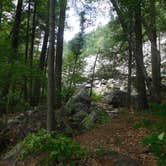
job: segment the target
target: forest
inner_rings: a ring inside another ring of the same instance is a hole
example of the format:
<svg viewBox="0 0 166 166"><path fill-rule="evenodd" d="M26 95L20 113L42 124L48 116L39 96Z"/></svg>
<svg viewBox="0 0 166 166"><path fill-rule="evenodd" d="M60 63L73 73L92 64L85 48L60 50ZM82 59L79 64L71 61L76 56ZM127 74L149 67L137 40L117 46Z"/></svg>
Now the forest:
<svg viewBox="0 0 166 166"><path fill-rule="evenodd" d="M166 0L161 0L0 0L0 166L166 166Z"/></svg>

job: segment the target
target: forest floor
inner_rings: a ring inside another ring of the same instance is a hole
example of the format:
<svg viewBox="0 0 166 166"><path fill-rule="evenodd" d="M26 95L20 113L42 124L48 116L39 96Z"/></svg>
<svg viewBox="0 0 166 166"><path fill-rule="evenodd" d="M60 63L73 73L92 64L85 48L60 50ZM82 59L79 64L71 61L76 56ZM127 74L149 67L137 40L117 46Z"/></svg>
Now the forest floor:
<svg viewBox="0 0 166 166"><path fill-rule="evenodd" d="M117 113L116 116L111 116L111 121L107 123L101 124L96 126L91 130L79 135L75 136L74 140L78 141L81 145L83 147L91 151L98 151L98 155L90 155L84 158L79 165L88 166L114 166L116 161L119 160L117 156L111 155L106 152L116 152L123 155L135 160L139 160L140 166L157 166L156 157L155 159L154 155L148 152L148 147L144 147L141 143L141 140L150 132L144 128L134 128L134 124L144 118L155 119L155 117L150 114L146 113L139 113L135 111L129 111L126 109L119 109L118 115ZM35 166L36 160L37 159L33 160L18 164L21 166ZM4 163L0 162L0 166L12 166L11 163L6 162ZM127 163L123 166L130 166Z"/></svg>
<svg viewBox="0 0 166 166"><path fill-rule="evenodd" d="M154 119L154 117L150 117L151 116L147 113L136 113L132 111L129 112L128 110L122 110L124 111L120 111L119 115L112 118L112 121L109 123L103 124L92 130L83 134L76 136L75 139L77 141L81 144L81 146L93 151L94 151L98 150L99 152L106 151L115 151L127 156L128 156L139 161L141 166L156 166L157 164L156 159L152 154L148 152L147 147L143 147L143 145L141 145L141 141L149 132L147 129L143 128L135 129L134 126L135 122L139 121L144 118L145 118L145 116L151 119L152 118ZM109 158L107 155L102 157L95 156L88 158L83 162L90 166L92 165L95 166L109 166L114 165L112 161L113 159L114 158Z"/></svg>

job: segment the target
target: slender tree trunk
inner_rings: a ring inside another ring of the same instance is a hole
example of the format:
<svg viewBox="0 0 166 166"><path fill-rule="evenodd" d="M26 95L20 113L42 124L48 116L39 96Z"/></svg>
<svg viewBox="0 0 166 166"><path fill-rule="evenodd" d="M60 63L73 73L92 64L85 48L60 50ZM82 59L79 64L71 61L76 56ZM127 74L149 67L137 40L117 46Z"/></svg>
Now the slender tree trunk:
<svg viewBox="0 0 166 166"><path fill-rule="evenodd" d="M54 98L55 100L54 91L55 93L54 88L54 56L55 48L54 50L55 40L55 0L49 0L50 4L49 5L49 45L48 62L48 93L47 100L48 104L47 113L47 128L50 132L51 131L55 129L55 123L54 106Z"/></svg>
<svg viewBox="0 0 166 166"><path fill-rule="evenodd" d="M35 36L36 28L36 22L37 6L37 0L34 2L34 8L32 22L32 31L30 47L29 56L30 67L32 68L33 63L34 49ZM33 99L33 84L32 79L31 77L29 88L29 100L32 106L33 104L34 106Z"/></svg>
<svg viewBox="0 0 166 166"><path fill-rule="evenodd" d="M95 73L96 65L100 51L101 50L99 50L96 56L93 68L92 73L91 83L90 92L89 96L90 94L90 98L92 96L93 88L94 77Z"/></svg>
<svg viewBox="0 0 166 166"><path fill-rule="evenodd" d="M141 6L139 2L135 8L135 39L136 47L135 51L136 65L136 73L137 83L138 97L139 95L138 102L138 109L142 110L147 108L148 107L147 100L146 92L145 79L143 71L144 62L143 61L142 41L142 32L141 15Z"/></svg>
<svg viewBox="0 0 166 166"><path fill-rule="evenodd" d="M39 68L44 74L45 70L44 72L45 69L45 64L46 58L47 48L48 40L49 32L47 26L44 34L44 37L42 47L41 53L40 55ZM33 101L35 105L38 105L39 101L40 103L41 94L41 90L42 84L40 79L36 79L33 92Z"/></svg>
<svg viewBox="0 0 166 166"><path fill-rule="evenodd" d="M75 84L75 75L77 66L78 56L80 55L76 54L75 56L74 63L73 70L71 78L69 85L70 90L72 88L72 84Z"/></svg>
<svg viewBox="0 0 166 166"><path fill-rule="evenodd" d="M152 70L152 80L153 100L155 102L160 102L160 93L161 81L160 76L161 78L160 69L160 54L157 48L157 40L156 23L156 13L155 4L155 0L151 0L150 5L150 16L151 20L150 35L149 33L151 44L151 54Z"/></svg>
<svg viewBox="0 0 166 166"><path fill-rule="evenodd" d="M31 4L30 0L29 0L28 5L28 12L27 21L26 34L26 38L25 53L25 64L27 64L28 55L29 43L29 31L30 27L29 29L30 21L30 16ZM28 99L28 95L27 82L27 78L25 78L24 83L24 98L26 102Z"/></svg>
<svg viewBox="0 0 166 166"><path fill-rule="evenodd" d="M19 34L21 21L22 11L23 0L18 0L18 2L16 12L15 19L12 31L11 42L11 47L13 52L11 56L9 58L9 63L13 63L13 61L18 59L17 52L18 52L19 38Z"/></svg>
<svg viewBox="0 0 166 166"><path fill-rule="evenodd" d="M61 2L60 0L60 10L59 23L58 27L57 42L56 54L55 67L55 109L57 109L61 107L61 92L62 76L62 64L63 48L63 39L64 33L65 17L67 1L66 0L62 0Z"/></svg>
<svg viewBox="0 0 166 166"><path fill-rule="evenodd" d="M34 47L35 36L36 26L36 21L37 7L37 1L35 1L34 6L33 16L32 23L32 31L31 40L31 44L30 48L29 55L30 66L32 67L33 61Z"/></svg>
<svg viewBox="0 0 166 166"><path fill-rule="evenodd" d="M129 31L127 26L125 22L124 21L123 14L119 8L116 1L114 0L110 0L112 3L118 15L120 23L124 32L126 39L128 43L129 52L128 63L128 100L127 98L128 102L128 107L130 107L131 103L131 81L132 67L131 69L132 61L132 55L133 57L132 52L133 48L132 47L132 41L131 32ZM132 21L132 19L129 20ZM132 22L129 23L132 24Z"/></svg>
<svg viewBox="0 0 166 166"><path fill-rule="evenodd" d="M3 8L1 1L0 4L0 30L2 26L2 20Z"/></svg>
<svg viewBox="0 0 166 166"><path fill-rule="evenodd" d="M42 70L44 70L46 58L47 48L49 33L48 28L46 28L43 41L42 48L40 56L39 68Z"/></svg>
<svg viewBox="0 0 166 166"><path fill-rule="evenodd" d="M132 68L132 47L131 42L127 43L129 44L128 53L129 54L128 57L128 108L130 108L131 104L131 82Z"/></svg>
<svg viewBox="0 0 166 166"><path fill-rule="evenodd" d="M29 29L30 25L29 27L30 23L30 16L31 4L30 0L29 0L28 5L28 10L27 21L26 34L26 39L25 52L25 65L27 62L28 56L29 42L29 33L30 27Z"/></svg>

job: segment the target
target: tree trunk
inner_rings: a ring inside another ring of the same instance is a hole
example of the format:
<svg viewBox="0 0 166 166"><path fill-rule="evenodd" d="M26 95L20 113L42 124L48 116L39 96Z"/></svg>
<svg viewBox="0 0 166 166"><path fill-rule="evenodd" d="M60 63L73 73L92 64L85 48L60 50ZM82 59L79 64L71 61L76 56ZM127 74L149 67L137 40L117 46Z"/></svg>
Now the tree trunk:
<svg viewBox="0 0 166 166"><path fill-rule="evenodd" d="M13 65L14 61L18 59L18 55L17 55L19 43L19 36L21 20L22 12L22 8L23 0L18 0L16 11L16 13L13 26L11 34L11 46L12 52L8 58L8 62L11 66L10 67ZM8 95L10 84L11 74L10 70L7 74L6 83L3 89L1 97L6 97L7 93Z"/></svg>
<svg viewBox="0 0 166 166"><path fill-rule="evenodd" d="M1 3L0 1L0 30L2 26L2 17L3 11L3 7Z"/></svg>
<svg viewBox="0 0 166 166"><path fill-rule="evenodd" d="M152 85L153 95L152 95L154 103L155 102L160 102L160 89L161 85L159 84L161 84L160 73L160 54L157 48L157 40L156 23L156 13L155 4L155 0L151 0L150 5L150 19L151 17L150 22L151 20L150 35L149 33L151 44L151 54L152 70Z"/></svg>
<svg viewBox="0 0 166 166"><path fill-rule="evenodd" d="M143 68L144 64L143 59L142 42L142 32L141 15L141 6L139 2L135 8L135 41L136 47L135 51L136 65L136 75L137 81L138 99L138 109L142 110L147 108L148 107L147 100L146 91L145 80Z"/></svg>
<svg viewBox="0 0 166 166"><path fill-rule="evenodd" d="M31 7L30 0L29 0L28 5L28 10L27 21L26 34L26 40L25 53L25 63L27 63L28 56L29 42L29 31L30 27L29 29L30 17L30 13Z"/></svg>
<svg viewBox="0 0 166 166"><path fill-rule="evenodd" d="M12 68L12 64L13 66L14 61L18 59L18 57L17 52L18 54L19 38L20 26L21 22L22 10L23 0L18 0L14 22L11 34L11 49L12 51L9 57L8 58L8 62L10 66L9 70L6 75L6 83L3 88L2 93L0 97L3 102L4 98L8 99L9 90L11 86ZM7 101L5 99L6 105L2 108L7 114L8 106L9 106Z"/></svg>
<svg viewBox="0 0 166 166"><path fill-rule="evenodd" d="M40 56L39 68L42 70L44 70L46 58L47 48L49 33L48 28L46 27L43 41L42 48Z"/></svg>
<svg viewBox="0 0 166 166"><path fill-rule="evenodd" d="M46 58L47 48L48 40L49 32L47 27L46 27L43 41L41 53L40 55L39 68L44 74L45 71L45 64ZM33 101L34 105L38 105L39 101L40 103L41 94L41 90L42 84L40 79L36 79L35 82L33 93Z"/></svg>
<svg viewBox="0 0 166 166"><path fill-rule="evenodd" d="M62 1L60 1L60 10L59 23L58 27L57 42L56 54L55 67L55 109L57 109L61 107L61 86L62 82L61 84L62 78L62 64L63 48L63 37L64 33L65 17L67 1L65 0Z"/></svg>
<svg viewBox="0 0 166 166"><path fill-rule="evenodd" d="M54 91L55 93L54 88L54 56L55 48L54 50L55 40L55 0L49 0L50 4L49 5L49 45L48 62L48 91L47 102L48 106L47 111L47 130L51 131L55 129L55 123L54 106L54 98L55 100Z"/></svg>
<svg viewBox="0 0 166 166"><path fill-rule="evenodd" d="M100 48L96 56L94 64L92 71L91 85L90 90L90 98L92 96L93 88L94 77L95 73L96 65L100 51Z"/></svg>
<svg viewBox="0 0 166 166"><path fill-rule="evenodd" d="M22 11L23 0L18 0L18 2L16 12L15 19L12 31L11 43L11 47L13 52L11 56L9 58L9 63L13 63L13 61L18 59L17 55L19 42L19 34L21 21Z"/></svg>
<svg viewBox="0 0 166 166"><path fill-rule="evenodd" d="M128 42L129 46L128 47L128 55L129 53L128 58L128 108L130 108L131 102L131 82L132 68L132 47L131 42Z"/></svg>
<svg viewBox="0 0 166 166"><path fill-rule="evenodd" d="M37 7L37 0L34 2L34 3L33 19L32 20L32 31L31 40L31 44L29 53L29 57L30 67L32 68L33 63L34 49L35 36L36 26L36 21ZM33 100L33 85L32 78L30 79L29 92L29 101L31 105L34 105Z"/></svg>
<svg viewBox="0 0 166 166"><path fill-rule="evenodd" d="M26 38L25 53L25 64L27 64L28 55L29 43L29 28L30 30L29 26L30 20L30 15L31 5L30 0L29 0L28 5L28 12L27 21L26 34ZM27 82L27 78L25 78L24 83L24 98L26 102L28 99L28 95Z"/></svg>

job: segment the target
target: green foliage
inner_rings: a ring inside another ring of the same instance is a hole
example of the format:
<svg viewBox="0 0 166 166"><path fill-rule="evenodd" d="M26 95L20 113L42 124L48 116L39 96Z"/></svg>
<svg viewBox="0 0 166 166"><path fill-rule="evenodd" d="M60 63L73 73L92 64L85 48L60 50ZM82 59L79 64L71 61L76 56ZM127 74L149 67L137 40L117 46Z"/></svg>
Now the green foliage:
<svg viewBox="0 0 166 166"><path fill-rule="evenodd" d="M162 104L153 103L155 104L150 104L149 109L151 111L155 114L161 116L159 117L166 116L166 103L160 103Z"/></svg>
<svg viewBox="0 0 166 166"><path fill-rule="evenodd" d="M164 166L165 164L166 166L166 138L165 134L166 130L166 123L165 119L166 115L166 103L163 103L159 104L150 104L149 109L150 113L154 114L152 115L157 115L158 120L154 122L151 120L147 119L143 119L142 121L135 123L135 126L136 128L141 127L145 127L151 130L151 134L147 135L142 141L143 145L147 145L153 153L157 156L158 160L158 165Z"/></svg>
<svg viewBox="0 0 166 166"><path fill-rule="evenodd" d="M135 129L140 128L149 128L153 125L153 121L147 118L142 119L141 121L135 122L134 127Z"/></svg>
<svg viewBox="0 0 166 166"><path fill-rule="evenodd" d="M62 94L62 101L67 102L74 93L75 92L75 88L73 87L69 88L71 87L67 87L63 86L62 89L61 96Z"/></svg>
<svg viewBox="0 0 166 166"><path fill-rule="evenodd" d="M8 103L7 102L8 106L8 111L11 112L19 112L27 110L30 106L29 103L25 102L24 99L21 94L20 91L16 91L16 92L10 90L7 96L7 99L6 99Z"/></svg>
<svg viewBox="0 0 166 166"><path fill-rule="evenodd" d="M97 123L102 124L103 123L107 123L111 122L111 118L110 117L106 112L101 110L97 110L98 117L99 117L96 122Z"/></svg>
<svg viewBox="0 0 166 166"><path fill-rule="evenodd" d="M22 158L23 157L27 157L31 155L35 155L34 156L44 153L46 153L48 154L50 159L55 161L55 163L62 162L63 164L68 163L73 160L76 159L77 159L87 154L86 150L81 148L79 144L74 141L70 138L66 137L62 135L57 135L53 133L51 133L45 130L40 130L35 134L31 134L26 137L23 142L23 149L21 153Z"/></svg>
<svg viewBox="0 0 166 166"><path fill-rule="evenodd" d="M142 142L143 142L143 145L147 145L149 146L151 151L158 157L158 164L160 165L164 165L162 166L166 165L166 139L165 132L156 132L154 133L153 133L145 137Z"/></svg>
<svg viewBox="0 0 166 166"><path fill-rule="evenodd" d="M97 101L96 102L101 100L101 99L103 95L95 92L96 91L93 91L91 97L92 102L93 101Z"/></svg>

